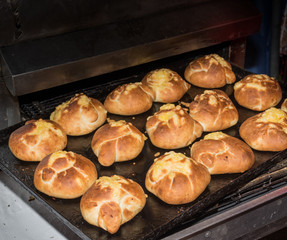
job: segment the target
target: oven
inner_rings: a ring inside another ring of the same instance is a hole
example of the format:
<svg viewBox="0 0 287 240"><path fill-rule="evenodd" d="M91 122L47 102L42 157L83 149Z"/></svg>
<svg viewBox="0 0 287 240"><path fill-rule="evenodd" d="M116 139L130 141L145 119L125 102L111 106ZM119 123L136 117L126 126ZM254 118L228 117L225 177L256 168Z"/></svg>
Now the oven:
<svg viewBox="0 0 287 240"><path fill-rule="evenodd" d="M56 229L69 239L239 239L253 239L261 237L285 227L287 222L286 150L278 153L268 153L256 152L256 165L245 173L212 177L212 185L193 203L181 206L169 206L149 195L145 209L133 220L123 225L118 233L111 235L85 222L79 212L79 199L71 200L62 200L48 197L38 192L32 184L36 163L24 163L12 157L7 146L7 140L12 131L22 125L27 119L47 118L57 105L82 92L103 102L108 93L123 83L140 81L146 73L157 68L169 68L182 75L187 64L195 58L212 53L216 53L230 61L238 81L250 73L244 69L247 37L260 31L261 14L250 1L204 0L158 1L121 1L121 4L112 0L79 2L70 0L37 2L29 0L25 1L7 1L0 10L3 20L0 24L3 34L1 38L1 101L2 129L0 133L0 168L7 175L3 178L14 191L31 195L31 201L35 210ZM90 157L95 162L101 176L117 173L134 179L143 184L144 174L151 161L151 156L160 150L147 143L142 154L132 163L116 164L116 166L104 168L99 166L95 156L90 155L91 134L77 138L71 136L68 140L68 149ZM125 118L143 131L148 112L134 118ZM183 99L191 102L196 91L191 90ZM232 86L222 89L232 97ZM239 107L240 114L246 119L245 111ZM238 129L238 125L228 131L235 133ZM159 108L159 104L154 104L153 111ZM124 118L120 116L111 116L118 120Z"/></svg>

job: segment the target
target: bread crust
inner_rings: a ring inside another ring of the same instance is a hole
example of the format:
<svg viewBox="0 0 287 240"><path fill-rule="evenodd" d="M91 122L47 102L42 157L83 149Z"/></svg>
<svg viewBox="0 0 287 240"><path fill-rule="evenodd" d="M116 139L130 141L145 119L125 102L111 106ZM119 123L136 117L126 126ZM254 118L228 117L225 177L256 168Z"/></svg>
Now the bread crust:
<svg viewBox="0 0 287 240"><path fill-rule="evenodd" d="M191 158L204 165L209 170L210 174L242 173L251 168L255 161L255 157L253 152L251 148L244 142L239 139L223 133L221 132L215 132L205 136L205 138L193 144L190 150L190 154ZM215 135L217 137L210 137Z"/></svg>
<svg viewBox="0 0 287 240"><path fill-rule="evenodd" d="M42 192L49 196L64 199L71 199L79 197L83 195L92 184L96 181L97 177L97 171L95 165L90 160L79 154L72 152L60 151L51 154L44 158L38 165L35 171L34 176L34 184L37 189Z"/></svg>
<svg viewBox="0 0 287 240"><path fill-rule="evenodd" d="M129 221L135 216L144 208L146 201L146 196L141 186L133 180L124 178L124 177L117 175L109 177L100 177L93 185L83 196L80 203L81 214L86 221L91 224L102 228L112 234L116 233L119 229L121 225Z"/></svg>
<svg viewBox="0 0 287 240"><path fill-rule="evenodd" d="M236 108L226 93L220 90L205 90L203 94L200 94L196 96L189 106L189 112L190 116L202 125L204 132L209 132L214 131L223 130L235 125L238 121L239 116L238 112Z"/></svg>
<svg viewBox="0 0 287 240"><path fill-rule="evenodd" d="M103 124L106 120L107 112L102 103L96 99L89 97L82 93L76 95L66 102L63 103L56 107L55 111L50 114L50 119L56 122L63 127L67 135L76 136L86 135L86 134L90 133Z"/></svg>
<svg viewBox="0 0 287 240"><path fill-rule="evenodd" d="M201 136L202 132L202 126L189 115L187 111L180 106L176 106L172 104L165 104L159 109L161 110L157 112L152 116L148 117L146 124L146 130L150 139L152 144L160 148L167 149L176 149L188 146L190 144L197 138Z"/></svg>
<svg viewBox="0 0 287 240"><path fill-rule="evenodd" d="M252 148L256 150L263 151L281 151L287 149L287 114L283 110L274 108L268 109L261 113L255 115L245 120L242 124L239 129L239 133L242 139ZM267 119L271 118L271 120Z"/></svg>
<svg viewBox="0 0 287 240"><path fill-rule="evenodd" d="M128 116L135 115L143 113L147 111L152 107L153 101L152 97L149 93L147 87L138 82L134 83L123 84L115 89L107 96L105 100L104 105L108 112L114 114Z"/></svg>
<svg viewBox="0 0 287 240"><path fill-rule="evenodd" d="M285 98L281 105L280 109L281 107L281 111L282 110L286 112L287 112L287 98Z"/></svg>
<svg viewBox="0 0 287 240"><path fill-rule="evenodd" d="M278 104L282 98L282 92L281 88L279 84L275 79L264 74L251 74L234 84L234 96L239 105L255 111L263 111Z"/></svg>
<svg viewBox="0 0 287 240"><path fill-rule="evenodd" d="M104 166L109 166L116 162L128 161L137 157L143 149L146 137L134 126L130 123L126 122L123 120L118 121L108 120L108 123L104 125L97 130L94 135L91 143L91 147L93 151L98 158L99 163Z"/></svg>
<svg viewBox="0 0 287 240"><path fill-rule="evenodd" d="M65 132L62 127L58 124L52 121L48 120L39 119L37 120L31 120L26 122L25 125L12 132L9 138L8 145L10 149L14 156L21 160L26 161L41 161L45 157L55 151L61 150L65 148L67 144L67 136Z"/></svg>
<svg viewBox="0 0 287 240"><path fill-rule="evenodd" d="M145 185L148 191L149 191L166 203L175 205L188 203L194 201L206 188L209 183L211 178L209 173L206 167L190 158L180 153L176 153L172 151L166 153L160 157L156 158L146 174Z"/></svg>
<svg viewBox="0 0 287 240"><path fill-rule="evenodd" d="M153 98L154 103L155 102L168 103L172 103L180 100L190 87L190 85L184 80L182 78L179 74L169 69L165 68L160 68L162 69L157 69L152 71L145 75L145 76L142 80L142 84L148 87L149 91Z"/></svg>
<svg viewBox="0 0 287 240"><path fill-rule="evenodd" d="M184 75L186 80L192 84L199 87L206 88L219 88L224 86L227 84L231 84L235 82L236 78L231 66L229 62L228 62L223 58L216 54L211 54L199 58L189 63L185 70Z"/></svg>

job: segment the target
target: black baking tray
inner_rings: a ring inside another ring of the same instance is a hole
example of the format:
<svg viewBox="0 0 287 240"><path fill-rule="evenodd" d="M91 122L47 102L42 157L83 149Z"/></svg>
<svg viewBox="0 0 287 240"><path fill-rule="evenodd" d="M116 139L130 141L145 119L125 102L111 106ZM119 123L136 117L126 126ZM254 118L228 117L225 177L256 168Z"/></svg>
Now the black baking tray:
<svg viewBox="0 0 287 240"><path fill-rule="evenodd" d="M104 167L99 164L96 157L90 147L91 140L94 133L77 137L68 137L67 151L73 151L86 157L95 163L100 176L110 176L116 174L133 179L141 185L148 196L145 208L133 219L122 226L117 233L112 235L97 227L90 225L82 218L79 207L80 199L66 200L50 197L36 190L33 184L33 177L37 162L23 162L14 157L8 147L8 140L11 133L25 123L24 121L0 132L0 168L18 182L48 209L50 214L56 217L82 239L157 239L184 222L201 214L208 208L216 204L219 200L236 191L241 187L270 169L280 162L287 158L287 150L278 153L254 151L255 155L255 164L251 169L242 174L225 174L212 176L211 181L206 190L194 201L188 204L175 206L166 204L147 191L144 185L145 174L153 162L155 153L162 154L167 151L153 146L148 138L141 153L136 159L126 162L116 163L109 167ZM61 90L61 94L52 94L37 101L25 102L20 106L28 118L47 118L57 105L70 98L77 92L82 92L103 102L108 93L119 85L128 82L140 81L148 71L161 67L166 67L176 71L182 76L185 68L190 61L194 59L194 55L183 58L177 58L171 62L162 62L152 65L146 65L143 71L125 76L109 75L115 77L106 82L104 78L103 83L67 92ZM238 129L242 122L249 117L257 113L239 106L233 98L233 85L227 85L222 88L229 96L236 106L239 112L239 120L237 124L223 132L239 138ZM123 119L132 123L145 134L145 124L147 117L158 111L162 104L154 103L152 108L145 113L131 117L126 117L108 114L109 118L117 120ZM205 90L193 86L180 101L189 102L198 94ZM238 80L250 73L233 65L233 69ZM184 153L189 156L190 146L175 151Z"/></svg>

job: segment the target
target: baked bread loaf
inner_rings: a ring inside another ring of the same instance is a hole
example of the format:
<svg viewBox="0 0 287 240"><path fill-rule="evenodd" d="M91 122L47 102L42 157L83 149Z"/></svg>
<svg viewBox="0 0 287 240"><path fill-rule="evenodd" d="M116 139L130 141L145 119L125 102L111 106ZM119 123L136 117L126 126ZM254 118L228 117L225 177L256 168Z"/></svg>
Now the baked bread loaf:
<svg viewBox="0 0 287 240"><path fill-rule="evenodd" d="M188 203L194 200L205 190L211 179L211 177L206 167L181 153L176 153L172 151L166 153L160 157L156 158L146 174L145 185L148 191L149 191L166 203L175 205Z"/></svg>
<svg viewBox="0 0 287 240"><path fill-rule="evenodd" d="M135 216L144 208L146 201L146 196L141 186L133 180L124 178L124 177L118 175L114 175L110 177L100 177L86 193L82 196L80 203L81 214L86 221L91 224L102 228L112 234L117 232L121 225L132 219Z"/></svg>
<svg viewBox="0 0 287 240"><path fill-rule="evenodd" d="M72 98L68 101L63 103L56 107L55 111L50 115L50 119L56 122L63 127L67 135L76 136L84 135L90 133L103 124L106 120L107 114L106 110L101 102L93 98L91 98L82 93L81 94L77 94Z"/></svg>
<svg viewBox="0 0 287 240"><path fill-rule="evenodd" d="M176 149L180 148L185 147L192 143L194 140L202 135L202 126L190 116L186 110L179 105L177 107L173 104L166 104L160 107L160 111L156 112L153 116L148 117L146 124L146 130L150 139L152 144L160 148L167 149Z"/></svg>
<svg viewBox="0 0 287 240"><path fill-rule="evenodd" d="M279 151L287 149L287 113L280 109L272 107L272 108L268 109L261 113L255 115L245 120L239 128L239 132L242 139L252 148L261 151Z"/></svg>
<svg viewBox="0 0 287 240"><path fill-rule="evenodd" d="M142 84L148 86L154 102L169 103L175 102L181 99L186 92L187 92L191 85L184 80L182 78L179 74L169 69L163 68L161 69L157 69L150 72L142 79Z"/></svg>
<svg viewBox="0 0 287 240"><path fill-rule="evenodd" d="M98 158L99 163L104 166L109 166L116 162L128 161L135 158L139 155L143 148L145 141L145 136L135 127L130 123L126 122L123 120L118 121L108 120L108 123L104 125L97 130L94 135L91 143L91 147L93 151Z"/></svg>
<svg viewBox="0 0 287 240"><path fill-rule="evenodd" d="M287 98L285 98L281 105L281 110L285 111L286 113L287 111Z"/></svg>
<svg viewBox="0 0 287 240"><path fill-rule="evenodd" d="M219 90L205 90L203 94L200 94L196 96L189 106L189 115L201 124L204 132L209 132L214 131L223 130L235 125L238 121L239 116L238 112L236 108L228 96L223 91Z"/></svg>
<svg viewBox="0 0 287 240"><path fill-rule="evenodd" d="M196 86L204 88L219 88L224 86L227 84L231 84L235 82L236 78L231 66L225 59L216 54L211 54L199 58L189 63L185 70L184 76L187 81Z"/></svg>
<svg viewBox="0 0 287 240"><path fill-rule="evenodd" d="M65 132L61 126L56 123L52 121L48 120L38 119L40 120L31 120L26 122L25 125L12 132L9 138L9 147L14 156L21 160L26 161L41 161L43 158L52 153L59 150L63 150L67 144L67 136Z"/></svg>
<svg viewBox="0 0 287 240"><path fill-rule="evenodd" d="M97 177L97 171L95 165L88 159L81 155L71 152L62 151L58 151L49 155L42 160L38 165L35 171L34 176L34 185L39 191L44 193L49 196L64 199L73 199L79 197L85 193L92 184L96 181Z"/></svg>
<svg viewBox="0 0 287 240"><path fill-rule="evenodd" d="M273 78L263 74L251 74L234 84L234 96L239 105L255 111L263 111L269 108L277 105L280 101L282 97L282 91L280 86L278 82Z"/></svg>
<svg viewBox="0 0 287 240"><path fill-rule="evenodd" d="M244 142L239 139L226 134L221 132L214 132L206 135L203 140L194 143L190 150L190 154L191 158L204 165L208 170L210 174L242 173L251 168L254 163L255 159L254 153L250 147Z"/></svg>
<svg viewBox="0 0 287 240"><path fill-rule="evenodd" d="M153 101L152 97L149 92L148 88L140 82L135 82L137 83L132 83L124 84L118 87L114 90L107 96L105 100L104 105L108 112L119 115L135 115L143 113L147 111L152 107Z"/></svg>

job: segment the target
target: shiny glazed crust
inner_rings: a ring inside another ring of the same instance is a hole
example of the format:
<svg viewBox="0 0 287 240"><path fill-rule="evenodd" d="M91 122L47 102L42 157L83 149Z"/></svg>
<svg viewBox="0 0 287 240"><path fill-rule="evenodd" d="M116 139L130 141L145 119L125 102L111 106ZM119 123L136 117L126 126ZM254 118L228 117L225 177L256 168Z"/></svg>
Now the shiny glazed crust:
<svg viewBox="0 0 287 240"><path fill-rule="evenodd" d="M146 130L150 139L152 144L160 148L167 149L176 149L188 146L190 144L197 138L201 136L202 132L202 126L197 122L180 106L175 106L172 104L166 104L161 107L160 111L156 112L153 116L148 117L146 124Z"/></svg>
<svg viewBox="0 0 287 240"><path fill-rule="evenodd" d="M49 155L42 160L37 167L34 174L34 184L37 189L47 195L54 197L65 199L71 199L79 197L84 194L91 185L96 181L97 177L97 171L95 166L90 160L86 158L81 155L71 152L59 151Z"/></svg>
<svg viewBox="0 0 287 240"><path fill-rule="evenodd" d="M204 132L223 130L235 125L238 121L239 116L238 112L236 108L230 99L226 94L226 93L220 90L205 90L203 94L200 94L195 97L193 102L190 103L189 108L189 115L201 124Z"/></svg>
<svg viewBox="0 0 287 240"><path fill-rule="evenodd" d="M38 119L40 120L31 120L26 122L25 125L19 128L13 132L10 136L8 145L10 149L14 156L21 160L26 161L41 161L45 157L53 152L64 149L67 144L67 136L61 126L56 123L52 121L48 120Z"/></svg>
<svg viewBox="0 0 287 240"><path fill-rule="evenodd" d="M210 54L197 59L189 63L185 70L184 76L187 81L196 86L204 88L219 88L224 86L227 84L231 84L235 82L236 78L231 66L225 59L216 54Z"/></svg>
<svg viewBox="0 0 287 240"><path fill-rule="evenodd" d="M169 103L175 102L181 99L188 90L190 88L190 84L183 80L181 76L177 73L169 69L164 68L160 69L157 69L150 72L142 79L142 84L147 86L152 97L154 102Z"/></svg>
<svg viewBox="0 0 287 240"><path fill-rule="evenodd" d="M269 108L277 105L280 101L282 97L282 92L281 88L279 84L275 79L263 74L252 74L245 77L234 85L234 96L239 105L255 111L263 111Z"/></svg>
<svg viewBox="0 0 287 240"><path fill-rule="evenodd" d="M146 174L145 185L148 191L149 191L166 203L175 205L188 203L193 201L205 190L211 179L210 175L206 167L190 158L189 158L182 154L171 151L166 153L158 158L156 158Z"/></svg>
<svg viewBox="0 0 287 240"><path fill-rule="evenodd" d="M147 87L143 85L139 82L134 83L124 84L118 87L114 90L107 96L105 100L104 105L108 112L119 115L125 115L127 116L131 115L135 115L143 113L149 110L152 106L153 101L151 96L148 92Z"/></svg>
<svg viewBox="0 0 287 240"><path fill-rule="evenodd" d="M282 110L274 108L270 108L261 113L260 113L245 120L242 124L239 129L239 133L242 139L252 148L261 151L281 151L287 149L287 114ZM266 118L263 117L266 115L270 116Z"/></svg>
<svg viewBox="0 0 287 240"><path fill-rule="evenodd" d="M50 115L50 119L56 122L63 127L67 135L76 136L84 135L90 133L103 124L106 120L107 112L102 103L95 99L89 97L82 93L81 94L77 94L72 98L68 101L63 103L56 107L55 111Z"/></svg>
<svg viewBox="0 0 287 240"><path fill-rule="evenodd" d="M91 143L91 147L93 151L98 158L99 163L104 166L109 166L116 162L127 161L135 158L139 155L143 148L145 140L145 136L135 127L130 123L128 123L122 120L118 121L113 121L109 120L109 123L104 125L97 130L94 135Z"/></svg>
<svg viewBox="0 0 287 240"><path fill-rule="evenodd" d="M80 203L81 214L86 221L91 224L102 228L112 234L117 232L121 225L132 219L136 215L144 208L146 201L146 196L141 186L133 180L125 178L121 176L115 175L111 177L100 177L93 185L83 196Z"/></svg>
<svg viewBox="0 0 287 240"><path fill-rule="evenodd" d="M193 144L190 151L190 155L193 159L202 164L206 166L210 173L211 174L241 173L251 168L254 163L255 159L254 154L251 148L244 142L237 138L218 132L220 133L211 133L211 135L216 134L221 137L209 138L207 134L204 139L197 142Z"/></svg>

